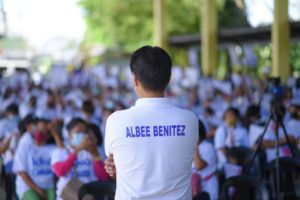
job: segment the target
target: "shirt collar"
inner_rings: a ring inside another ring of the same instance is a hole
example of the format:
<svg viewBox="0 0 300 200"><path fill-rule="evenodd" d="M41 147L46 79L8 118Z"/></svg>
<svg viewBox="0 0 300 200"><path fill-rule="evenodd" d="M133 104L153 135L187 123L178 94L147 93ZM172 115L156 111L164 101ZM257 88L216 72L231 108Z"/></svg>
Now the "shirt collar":
<svg viewBox="0 0 300 200"><path fill-rule="evenodd" d="M158 106L165 105L170 105L171 103L171 101L167 98L163 98L163 97L161 98L139 98L136 102L135 106L153 105L160 105Z"/></svg>

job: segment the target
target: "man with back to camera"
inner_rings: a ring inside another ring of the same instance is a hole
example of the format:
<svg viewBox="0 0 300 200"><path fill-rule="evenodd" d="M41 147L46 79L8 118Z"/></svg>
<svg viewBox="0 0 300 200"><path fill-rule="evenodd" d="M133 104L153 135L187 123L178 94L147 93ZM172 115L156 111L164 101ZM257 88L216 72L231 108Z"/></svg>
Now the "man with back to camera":
<svg viewBox="0 0 300 200"><path fill-rule="evenodd" d="M164 92L170 80L172 63L170 57L163 49L158 47L144 46L134 52L131 58L130 66L135 92L139 98L134 106L126 110L116 112L109 116L106 126L105 151L109 157L106 163L106 170L113 177L116 172L117 186L115 200L149 199L154 200L192 200L191 187L191 170L194 152L198 138L198 119L192 112L177 108L171 104L170 100L164 97Z"/></svg>

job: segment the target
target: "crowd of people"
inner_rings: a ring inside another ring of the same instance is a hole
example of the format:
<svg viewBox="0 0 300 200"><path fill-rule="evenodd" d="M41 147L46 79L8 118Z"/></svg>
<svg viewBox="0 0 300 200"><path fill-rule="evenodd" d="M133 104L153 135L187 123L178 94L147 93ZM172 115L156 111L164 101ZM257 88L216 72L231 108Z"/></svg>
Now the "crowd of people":
<svg viewBox="0 0 300 200"><path fill-rule="evenodd" d="M91 68L82 68L69 72L62 66L56 66L49 74L38 81L33 81L31 74L25 71L16 72L10 77L0 78L0 151L3 168L1 175L2 182L5 187L7 199L11 199L16 196L20 199L28 200L43 199L62 199L68 193L67 188L75 177L85 184L95 181L105 181L110 178L105 171L103 162L106 158L104 150L105 129L106 121L109 115L118 110L122 110L132 106L137 98L131 86L131 78L130 73L122 68L106 68L102 66ZM223 175L226 178L244 173L249 160L245 158L239 159L236 148L246 148L252 150L260 149L265 155L265 163L272 161L276 156L275 131L279 132L279 148L280 156L291 156L291 149L287 146L288 140L295 150L299 147L300 131L300 79L290 78L280 89L280 100L275 99L273 90L275 86L266 79L253 77L239 73L233 73L222 81L208 77L199 77L197 70L192 68L184 69L177 67L173 67L171 81L166 94L176 106L192 110L199 118L199 136L198 147L194 155L194 161L191 172L201 178L197 182L192 178L193 187L199 192L207 192L212 200L218 199ZM278 125L274 120L267 122L274 108L278 118L282 119L284 127L277 127ZM284 128L287 130L288 138L284 136ZM261 137L265 126L267 126L266 133ZM262 144L258 148L258 143L262 138ZM256 170L252 168L251 173L256 174Z"/></svg>

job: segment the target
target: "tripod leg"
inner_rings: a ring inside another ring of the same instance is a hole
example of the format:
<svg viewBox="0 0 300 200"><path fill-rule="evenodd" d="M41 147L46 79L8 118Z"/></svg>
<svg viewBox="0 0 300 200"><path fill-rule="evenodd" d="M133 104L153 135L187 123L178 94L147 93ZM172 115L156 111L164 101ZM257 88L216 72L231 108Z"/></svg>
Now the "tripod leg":
<svg viewBox="0 0 300 200"><path fill-rule="evenodd" d="M273 117L271 114L264 128L263 132L260 137L257 147L257 149L256 149L254 154L251 159L245 170L245 174L248 174L249 172L251 167L252 167L256 157L261 146L264 138L264 136L266 133L270 123L273 118Z"/></svg>

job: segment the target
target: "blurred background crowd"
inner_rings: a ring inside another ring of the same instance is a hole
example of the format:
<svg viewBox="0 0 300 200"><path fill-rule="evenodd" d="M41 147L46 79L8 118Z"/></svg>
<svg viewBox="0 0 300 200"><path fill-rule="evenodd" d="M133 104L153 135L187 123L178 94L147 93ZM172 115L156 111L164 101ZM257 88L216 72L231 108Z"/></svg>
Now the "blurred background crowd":
<svg viewBox="0 0 300 200"><path fill-rule="evenodd" d="M106 158L104 151L105 129L106 120L111 113L133 106L137 98L132 86L131 73L128 66L130 55L134 50L144 45L154 44L165 48L171 56L173 63L172 76L166 95L177 106L188 109L195 113L199 119L199 141L191 172L202 177L201 181L192 178L193 191L197 193L206 192L212 200L218 199L223 193L222 189L229 177L245 174L264 180L253 184L260 188L263 181L268 188L268 194L276 198L273 171L277 140L280 157L290 157L299 150L300 128L300 11L300 0L142 0L100 0L63 0L0 0L0 161L1 165L0 186L0 199L61 199L74 174L85 184L93 184L88 187L101 189L101 183L108 179L103 167L103 162ZM299 158L285 161L282 179L284 199L300 197L299 174L294 176L294 168L300 169ZM268 120L273 110L276 110L276 117L283 122L284 127L278 127L274 120ZM273 74L282 78L280 88L270 78ZM256 150L256 157L251 161ZM81 166L77 171L74 166Z"/></svg>
<svg viewBox="0 0 300 200"><path fill-rule="evenodd" d="M64 65L55 65L47 76L42 77L39 83L34 82L30 73L24 70L17 71L11 76L1 78L1 93L0 148L3 166L2 177L7 192L11 191L14 195L15 175L20 176L19 172L24 170L29 176L36 174L39 168L35 165L23 167L21 154L25 154L27 159L40 160L34 157L40 154L45 160L45 148L33 148L36 145L40 147L40 140L44 142L49 159L48 164L48 170L42 176L49 173L59 177L59 173L55 171L52 152L55 148L47 148L56 144L59 149L61 143L56 141L56 134L64 146L78 147L72 133L72 126L82 123L88 127L85 132L90 132L99 152L99 157L103 160L107 159L104 152L105 125L107 117L115 111L125 109L134 105L136 97L131 84L131 75L128 67L125 71L118 68L111 68L107 69L102 66L88 68L83 66L77 70L68 72ZM203 183L203 189L211 195L211 199L217 199L219 195L218 187L225 178L244 173L251 157L256 149L262 133L271 112L272 104L275 104L273 97L274 84L271 80L257 78L241 73L234 73L222 80L206 77L201 77L195 68L183 69L174 65L171 81L166 94L177 106L191 110L197 115L202 122L200 130L199 153L205 165L195 163L192 170L196 171L208 179ZM280 88L281 100L276 104L292 145L295 150L299 148L300 130L300 79L291 78ZM257 165L251 167L250 173L257 176L264 171L263 166L275 159L275 123L273 119L268 126L261 145ZM292 155L280 126L279 131L280 156L288 157ZM48 136L43 140L42 136L36 135L39 129ZM44 186L45 182L36 182L43 184L39 187L54 188L54 183ZM32 143L22 141L32 139ZM30 149L34 149L34 154L30 154ZM17 192L19 186L17 177ZM11 176L3 176L3 174L8 174Z"/></svg>

